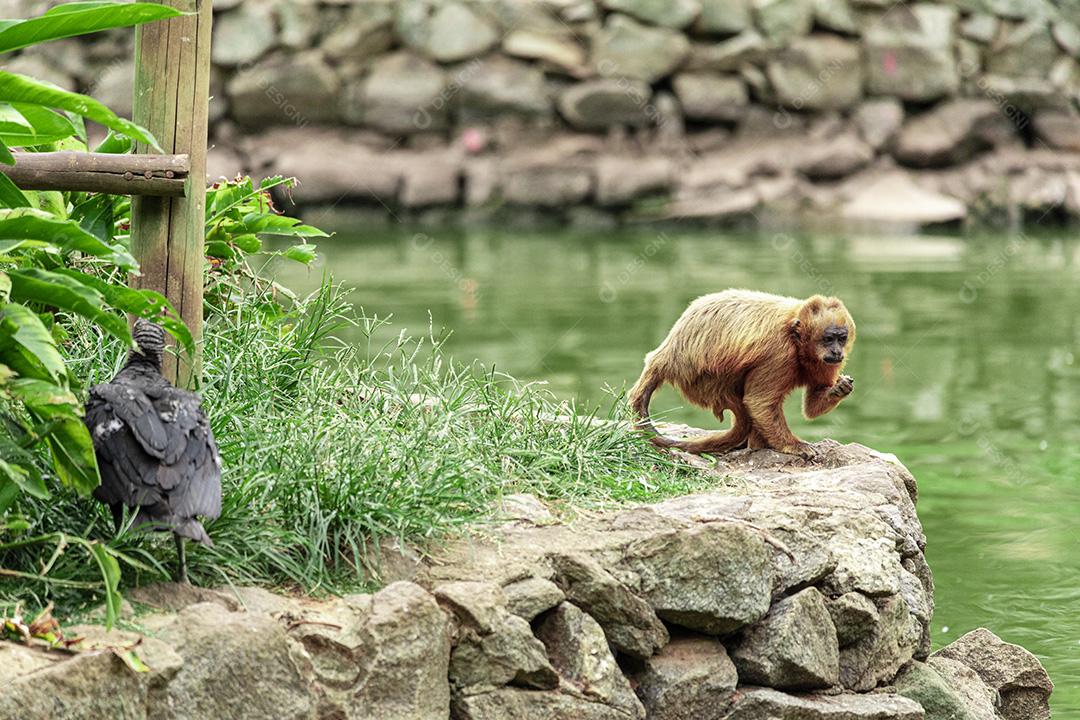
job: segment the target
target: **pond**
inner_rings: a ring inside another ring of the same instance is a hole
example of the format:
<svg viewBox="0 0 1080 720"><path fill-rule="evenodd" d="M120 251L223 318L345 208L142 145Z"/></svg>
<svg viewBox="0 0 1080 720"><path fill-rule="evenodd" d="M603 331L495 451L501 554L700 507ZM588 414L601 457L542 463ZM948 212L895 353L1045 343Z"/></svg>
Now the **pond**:
<svg viewBox="0 0 1080 720"><path fill-rule="evenodd" d="M543 380L554 394L586 406L604 405L636 379L644 354L656 346L690 299L733 286L793 295L834 294L842 298L856 320L859 335L847 371L857 379L854 394L832 413L810 423L799 416L800 393L787 406L794 431L808 439L831 437L895 453L919 479L921 516L928 539L927 553L937 583L933 638L936 648L981 625L1031 650L1043 660L1057 686L1053 702L1056 717L1080 717L1080 549L1076 523L1080 509L1080 246L1065 233L974 237L690 232L673 229L523 232L496 229L461 231L387 229L344 232L320 245L322 266L354 291L351 299L369 314L394 315L386 340L404 329L417 336L449 329L448 349L458 360L492 366L524 380ZM714 428L712 416L689 408L670 387L653 398L655 415ZM315 289L322 272L282 268L280 277L293 287Z"/></svg>

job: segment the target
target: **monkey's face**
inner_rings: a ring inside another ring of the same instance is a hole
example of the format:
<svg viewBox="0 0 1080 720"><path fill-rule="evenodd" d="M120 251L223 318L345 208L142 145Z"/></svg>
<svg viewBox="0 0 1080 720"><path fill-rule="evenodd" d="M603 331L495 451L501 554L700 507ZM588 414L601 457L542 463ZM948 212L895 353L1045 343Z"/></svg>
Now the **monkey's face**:
<svg viewBox="0 0 1080 720"><path fill-rule="evenodd" d="M836 298L825 298L816 296L809 299L800 314L803 342L802 356L805 362L814 361L819 365L834 366L838 367L844 363L854 341L855 333L854 322L841 301Z"/></svg>
<svg viewBox="0 0 1080 720"><path fill-rule="evenodd" d="M849 333L846 325L831 324L826 326L822 332L818 345L818 356L821 361L827 364L834 365L842 363L845 358Z"/></svg>

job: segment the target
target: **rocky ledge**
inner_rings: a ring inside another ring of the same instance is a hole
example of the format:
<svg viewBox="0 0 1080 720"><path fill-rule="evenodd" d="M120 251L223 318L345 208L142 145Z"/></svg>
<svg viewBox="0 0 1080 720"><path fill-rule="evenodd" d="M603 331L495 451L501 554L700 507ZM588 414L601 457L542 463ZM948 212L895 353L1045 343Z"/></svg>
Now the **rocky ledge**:
<svg viewBox="0 0 1080 720"><path fill-rule="evenodd" d="M506 522L486 527L424 559L400 552L382 565L391 583L378 592L322 601L283 597L253 588L209 590L151 585L131 597L156 609L134 619L142 633L81 627L83 653L69 654L0 642L0 718L378 718L382 720L604 719L877 720L1034 720L1049 717L1050 678L1032 654L979 628L931 655L928 631L933 609L933 580L923 554L925 539L915 511L916 481L894 457L826 441L813 465L768 451L734 453L715 465L692 459L717 479L715 490L653 504L556 515L532 496L508 496L500 506ZM135 674L117 657L116 648L133 648L151 671Z"/></svg>

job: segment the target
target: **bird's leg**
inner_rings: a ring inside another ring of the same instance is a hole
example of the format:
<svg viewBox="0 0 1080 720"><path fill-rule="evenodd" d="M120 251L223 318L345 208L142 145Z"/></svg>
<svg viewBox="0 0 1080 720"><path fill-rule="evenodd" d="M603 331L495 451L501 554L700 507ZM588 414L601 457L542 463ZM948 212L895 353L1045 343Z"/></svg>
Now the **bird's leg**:
<svg viewBox="0 0 1080 720"><path fill-rule="evenodd" d="M179 533L174 533L174 538L176 546L178 565L178 574L176 579L178 583L188 584L188 580L186 562L186 552L184 544L184 539Z"/></svg>

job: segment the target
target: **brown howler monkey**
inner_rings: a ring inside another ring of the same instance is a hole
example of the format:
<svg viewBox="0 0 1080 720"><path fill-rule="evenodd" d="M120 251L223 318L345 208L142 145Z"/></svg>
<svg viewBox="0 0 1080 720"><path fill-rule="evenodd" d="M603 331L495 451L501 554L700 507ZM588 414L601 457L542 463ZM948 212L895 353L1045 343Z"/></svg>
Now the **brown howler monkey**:
<svg viewBox="0 0 1080 720"><path fill-rule="evenodd" d="M813 447L792 434L783 413L784 398L796 387L806 387L803 410L808 420L828 412L853 390L853 378L840 374L855 339L855 324L843 303L837 298L816 295L804 300L752 291L731 289L698 298L687 308L658 348L646 355L644 371L629 393L630 405L641 419L638 426L653 432L652 442L662 447L676 447L695 453L727 451L743 447L769 448L811 459L815 454ZM712 411L722 422L725 409L734 413L734 425L726 431L680 441L660 435L649 419L650 396L665 382L673 383L689 402Z"/></svg>

